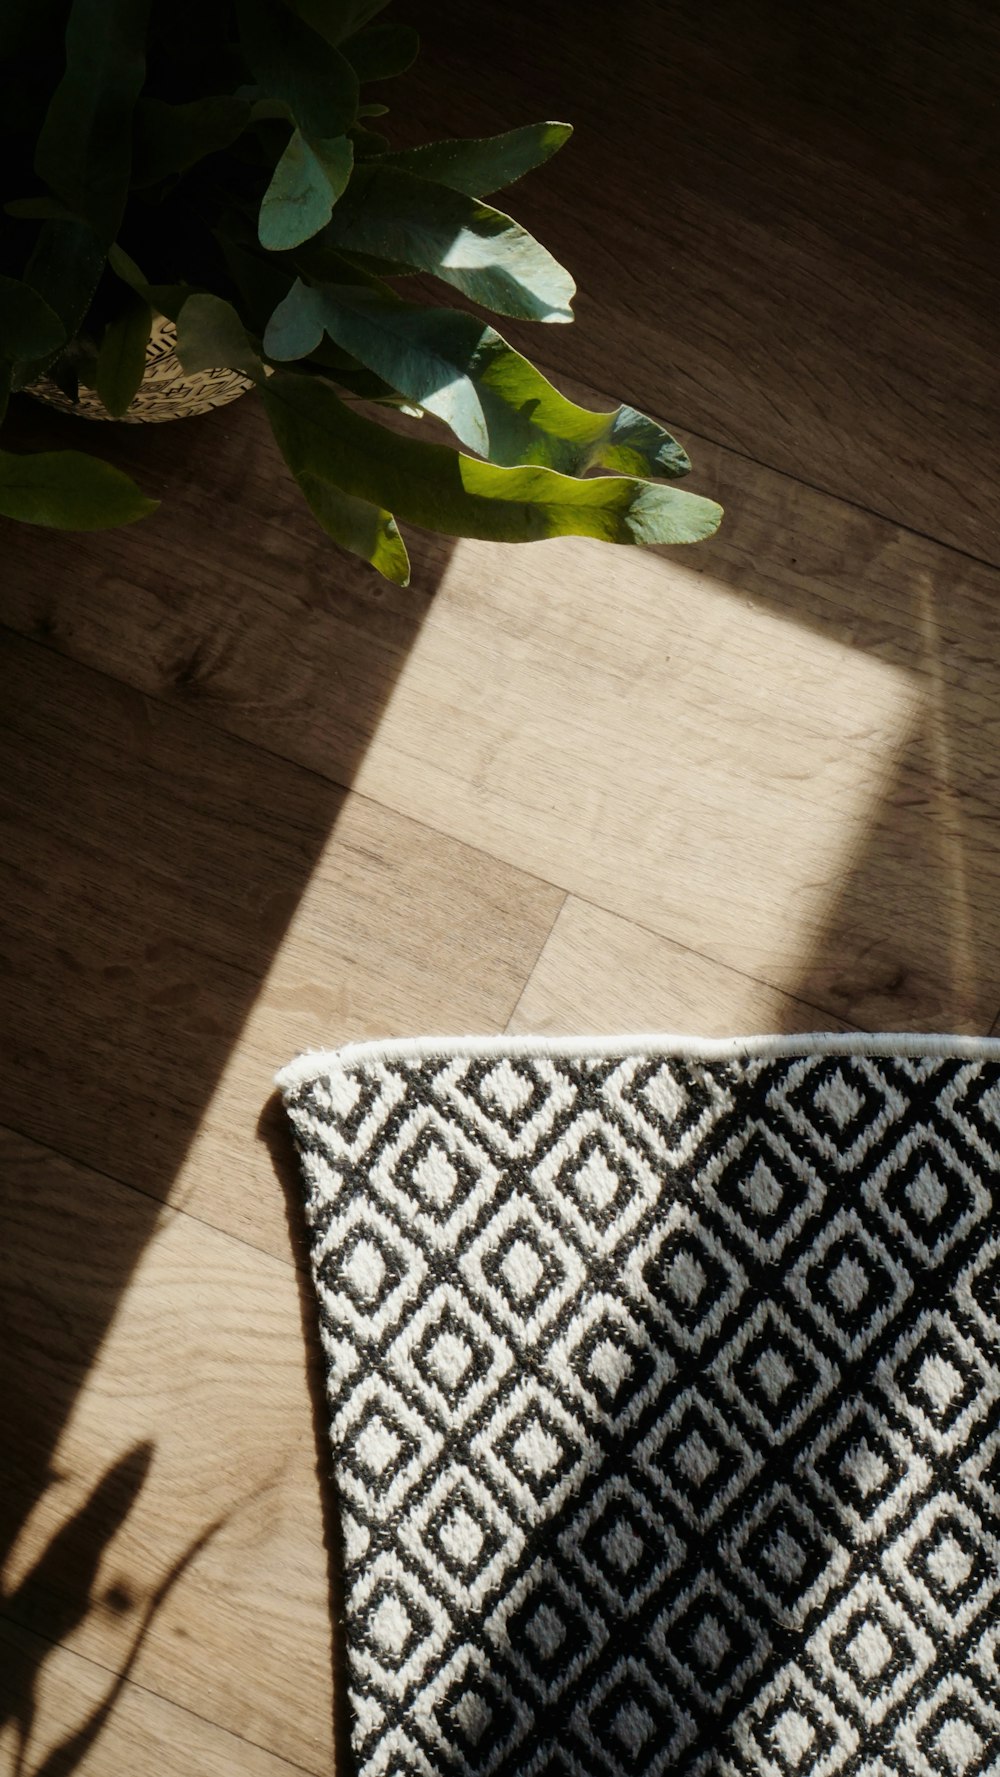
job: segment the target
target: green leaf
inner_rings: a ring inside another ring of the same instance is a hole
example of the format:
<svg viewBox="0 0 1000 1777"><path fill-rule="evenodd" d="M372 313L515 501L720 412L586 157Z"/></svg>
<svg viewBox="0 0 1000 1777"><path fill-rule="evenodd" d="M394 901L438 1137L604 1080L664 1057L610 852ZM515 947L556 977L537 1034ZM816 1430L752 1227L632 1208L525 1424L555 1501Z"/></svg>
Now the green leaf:
<svg viewBox="0 0 1000 1777"><path fill-rule="evenodd" d="M265 354L279 363L308 358L322 342L326 325L327 301L323 292L297 280L268 321L263 342Z"/></svg>
<svg viewBox="0 0 1000 1777"><path fill-rule="evenodd" d="M331 45L337 46L346 38L359 31L369 20L384 8L389 0L289 0L292 10Z"/></svg>
<svg viewBox="0 0 1000 1777"><path fill-rule="evenodd" d="M128 476L101 460L78 451L58 451L23 456L0 451L0 515L38 525L70 530L98 530L132 523L155 510L159 502L147 499Z"/></svg>
<svg viewBox="0 0 1000 1777"><path fill-rule="evenodd" d="M249 102L230 95L221 95L179 104L168 104L153 98L142 98L136 107L133 147L132 187L141 189L188 169L209 155L227 148L238 138L250 120L251 108Z"/></svg>
<svg viewBox="0 0 1000 1777"><path fill-rule="evenodd" d="M176 353L185 371L192 373L222 368L240 370L255 378L263 377L263 367L247 336L244 326L234 308L221 298L208 294L195 294L188 297L178 315Z"/></svg>
<svg viewBox="0 0 1000 1777"><path fill-rule="evenodd" d="M11 391L11 366L8 362L0 361L0 425L6 417L9 398Z"/></svg>
<svg viewBox="0 0 1000 1777"><path fill-rule="evenodd" d="M289 466L314 515L328 535L342 547L371 563L384 577L401 586L409 584L410 564L406 548L392 514L365 500L345 492L321 474L310 471L301 462L297 468L289 461Z"/></svg>
<svg viewBox="0 0 1000 1777"><path fill-rule="evenodd" d="M116 235L127 198L131 161L132 113L144 80L146 34L150 0L74 0L66 35L66 70L52 98L36 147L35 170L52 192L92 225L100 241L107 246Z"/></svg>
<svg viewBox="0 0 1000 1777"><path fill-rule="evenodd" d="M153 285L147 282L141 270L116 242L108 251L108 263L118 277L148 304L154 314L162 315L176 322L179 311L191 294L190 286L184 285Z"/></svg>
<svg viewBox="0 0 1000 1777"><path fill-rule="evenodd" d="M106 256L92 229L84 221L55 219L43 224L25 270L24 279L60 317L67 337L72 337L82 324L90 307L104 268Z"/></svg>
<svg viewBox="0 0 1000 1777"><path fill-rule="evenodd" d="M360 161L368 161L381 157L387 153L389 146L388 139L382 133L358 124L351 129L350 136L353 143L356 157Z"/></svg>
<svg viewBox="0 0 1000 1777"><path fill-rule="evenodd" d="M564 145L572 133L572 125L558 122L542 122L515 129L493 137L438 142L392 153L386 163L475 197L482 197L511 184L547 160Z"/></svg>
<svg viewBox="0 0 1000 1777"><path fill-rule="evenodd" d="M352 256L339 253L323 235L304 244L294 255L292 262L295 272L312 282L370 288L377 290L387 301L396 300L394 291L380 277L360 263ZM289 279L282 294L287 294L293 279Z"/></svg>
<svg viewBox="0 0 1000 1777"><path fill-rule="evenodd" d="M714 502L663 484L622 477L599 477L579 480L542 467L498 467L435 445L396 435L351 410L320 380L277 371L261 391L278 442L293 471L314 474L354 496L427 528L450 535L519 543L559 535L584 535L615 543L694 543L714 533L722 514Z"/></svg>
<svg viewBox="0 0 1000 1777"><path fill-rule="evenodd" d="M346 135L327 141L308 143L296 128L277 166L261 205L258 228L261 245L270 250L285 251L300 245L317 233L329 222L334 206L346 188L353 168L353 147Z"/></svg>
<svg viewBox="0 0 1000 1777"><path fill-rule="evenodd" d="M352 65L360 83L382 80L400 75L412 65L418 55L420 44L419 34L413 27L399 24L373 26L343 43L343 53Z"/></svg>
<svg viewBox="0 0 1000 1777"><path fill-rule="evenodd" d="M127 411L136 395L144 375L147 349L153 319L152 310L146 302L139 300L129 303L122 313L107 325L98 352L95 381L96 391L104 407L113 418L120 418Z"/></svg>
<svg viewBox="0 0 1000 1777"><path fill-rule="evenodd" d="M0 356L10 362L33 361L55 352L65 343L66 333L59 316L37 291L25 282L0 275Z"/></svg>
<svg viewBox="0 0 1000 1777"><path fill-rule="evenodd" d="M503 314L531 320L571 321L570 305L576 286L566 270L526 231L505 214L452 189L409 173L377 165L358 168L326 231L332 245L392 262L398 261L434 275L476 301Z"/></svg>
<svg viewBox="0 0 1000 1777"><path fill-rule="evenodd" d="M89 225L78 221L51 220L43 223L24 273L24 280L60 318L65 338L72 339L83 323L91 304L105 264L105 254ZM28 386L46 371L55 353L48 352L18 367L14 375L13 388L20 389Z"/></svg>
<svg viewBox="0 0 1000 1777"><path fill-rule="evenodd" d="M20 199L15 199L3 204L4 212L17 219L28 220L74 220L72 213L64 204L48 196L36 196Z"/></svg>
<svg viewBox="0 0 1000 1777"><path fill-rule="evenodd" d="M250 69L265 94L285 105L302 135L315 145L342 136L355 121L358 101L358 81L347 59L325 39L276 0L237 0L241 40Z"/></svg>
<svg viewBox="0 0 1000 1777"><path fill-rule="evenodd" d="M366 288L315 288L298 281L269 320L263 343L268 356L281 362L313 354L325 329L330 339L413 402L443 419L463 443L498 465L540 464L573 476L598 468L632 475L681 476L691 468L686 454L665 429L628 406L597 414L568 400L527 360L490 327L455 309L427 309Z"/></svg>

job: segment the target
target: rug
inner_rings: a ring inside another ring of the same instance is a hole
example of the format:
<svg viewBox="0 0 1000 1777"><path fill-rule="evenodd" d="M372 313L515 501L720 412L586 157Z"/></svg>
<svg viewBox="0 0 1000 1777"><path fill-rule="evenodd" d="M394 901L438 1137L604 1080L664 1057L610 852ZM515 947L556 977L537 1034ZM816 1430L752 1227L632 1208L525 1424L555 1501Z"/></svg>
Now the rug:
<svg viewBox="0 0 1000 1777"><path fill-rule="evenodd" d="M301 1156L343 1538L347 1652L355 1766L360 1777L610 1777L721 1773L726 1777L998 1777L1000 1754L1000 1043L962 1039L821 1037L713 1043L673 1038L559 1042L516 1039L366 1045L298 1059L279 1079Z"/></svg>

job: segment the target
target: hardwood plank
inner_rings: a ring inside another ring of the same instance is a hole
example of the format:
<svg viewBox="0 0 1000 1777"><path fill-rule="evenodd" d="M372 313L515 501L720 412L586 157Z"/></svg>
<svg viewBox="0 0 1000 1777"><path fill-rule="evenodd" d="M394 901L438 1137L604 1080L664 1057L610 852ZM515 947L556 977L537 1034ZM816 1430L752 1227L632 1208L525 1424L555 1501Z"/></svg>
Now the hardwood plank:
<svg viewBox="0 0 1000 1777"><path fill-rule="evenodd" d="M1000 1000L996 774L1000 669L994 641L1000 574L726 452L705 451L702 481L728 504L720 537L696 551L611 551L568 539L525 550L461 543L448 558L426 557L417 597L382 590L351 567L327 587L315 563L286 582L262 533L234 540L232 570L175 598L180 571L167 569L163 603L143 526L100 542L16 536L4 605L10 622L337 780L351 781L369 797L854 1025L983 1030ZM248 406L243 443L254 486L266 484L269 448ZM199 547L218 518L196 495L183 509ZM285 545L309 523L284 507Z"/></svg>
<svg viewBox="0 0 1000 1777"><path fill-rule="evenodd" d="M665 1032L706 1036L812 1032L819 1028L849 1029L827 1014L578 899L568 897L507 1028L513 1032L555 1035Z"/></svg>
<svg viewBox="0 0 1000 1777"><path fill-rule="evenodd" d="M297 1050L354 1036L425 1029L503 1028L562 900L557 891L268 755L8 634L0 639L0 745L3 819L0 945L7 1013L0 1081L0 1119L161 1199L168 1196L273 1253L288 1252L284 1211L257 1125L277 1068Z"/></svg>
<svg viewBox="0 0 1000 1777"><path fill-rule="evenodd" d="M15 1717L22 1704L26 1674L38 1689L33 1701L35 1719L23 1749L28 1761L24 1769L50 1777L72 1771L75 1777L102 1777L127 1771L131 1777L291 1777L302 1769L158 1697L127 1679L124 1684L93 1662L51 1645L0 1618L0 1768L15 1773L21 1738Z"/></svg>
<svg viewBox="0 0 1000 1777"><path fill-rule="evenodd" d="M1000 256L993 194L1000 154L996 85L1000 56L1000 15L983 0L878 8L859 0L788 7L782 0L726 0L711 9L679 9L641 0L625 16L584 0L568 22L561 0L541 0L529 9L480 7L474 34L459 0L408 9L425 42L405 102L387 85L392 140L487 133L541 117L565 117L576 136L549 167L499 199L570 267L580 284L575 329L504 324L503 330L556 374L573 376L907 525L999 563L1000 540L993 489L1000 411L996 321L1000 300Z"/></svg>
<svg viewBox="0 0 1000 1777"><path fill-rule="evenodd" d="M317 1381L312 1305L294 1268L162 1205L151 1226L148 1198L0 1130L4 1239L2 1247L4 1430L0 1461L5 1526L14 1529L0 1572L0 1616L142 1685L279 1758L324 1774L332 1760L331 1600L324 1537L325 1429L319 1459L309 1386ZM58 1684L37 1729L49 1739L65 1728ZM17 1684L23 1699L36 1681L29 1659ZM115 1770L107 1753L94 1753L95 1769Z"/></svg>

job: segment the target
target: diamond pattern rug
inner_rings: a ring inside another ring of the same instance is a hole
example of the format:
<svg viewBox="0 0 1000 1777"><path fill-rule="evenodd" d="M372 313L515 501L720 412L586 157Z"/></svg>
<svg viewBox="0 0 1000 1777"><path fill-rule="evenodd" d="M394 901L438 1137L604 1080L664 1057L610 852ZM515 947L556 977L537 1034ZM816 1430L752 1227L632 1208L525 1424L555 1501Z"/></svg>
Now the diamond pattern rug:
<svg viewBox="0 0 1000 1777"><path fill-rule="evenodd" d="M641 1038L618 1043L506 1040L367 1045L298 1060L279 1079L302 1159L344 1545L347 1650L354 1754L359 1777L613 1777L722 1772L727 1777L998 1777L1000 1766L1000 1044L963 1039L850 1037L714 1043Z"/></svg>

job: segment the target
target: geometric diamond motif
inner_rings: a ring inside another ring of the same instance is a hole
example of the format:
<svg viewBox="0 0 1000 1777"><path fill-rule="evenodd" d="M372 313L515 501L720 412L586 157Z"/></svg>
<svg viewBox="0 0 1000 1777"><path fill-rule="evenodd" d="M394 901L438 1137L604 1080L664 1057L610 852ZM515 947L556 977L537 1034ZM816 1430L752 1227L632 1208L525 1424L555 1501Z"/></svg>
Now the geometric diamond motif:
<svg viewBox="0 0 1000 1777"><path fill-rule="evenodd" d="M726 1414L705 1385L690 1387L677 1396L666 1415L654 1426L637 1450L638 1466L679 1512L687 1524L696 1531L706 1532L731 1502L746 1492L750 1480L762 1467L762 1457Z"/></svg>
<svg viewBox="0 0 1000 1777"><path fill-rule="evenodd" d="M422 1681L445 1645L451 1625L445 1613L432 1607L423 1588L396 1556L386 1551L359 1577L356 1594L361 1611L361 1636L352 1652L367 1680L377 1682L388 1696L398 1699Z"/></svg>
<svg viewBox="0 0 1000 1777"><path fill-rule="evenodd" d="M1000 1713L970 1675L954 1674L944 1679L927 1699L920 1701L897 1730L895 1745L909 1759L907 1768L928 1777L996 1777L1000 1769Z"/></svg>
<svg viewBox="0 0 1000 1777"><path fill-rule="evenodd" d="M975 1655L977 1671L984 1682L980 1685L978 1677L976 1681L980 1692L1000 1703L1000 1622L986 1629L979 1639Z"/></svg>
<svg viewBox="0 0 1000 1777"><path fill-rule="evenodd" d="M974 1062L956 1071L953 1081L937 1095L935 1109L942 1122L949 1122L985 1162L987 1171L994 1172L1000 1160L1000 1085L993 1069L986 1069Z"/></svg>
<svg viewBox="0 0 1000 1777"><path fill-rule="evenodd" d="M344 1458L340 1473L341 1490L363 1510L368 1505L372 1492L376 1489L387 1511L394 1511L424 1475L441 1450L444 1438L411 1407L399 1389L371 1374L354 1391L333 1421L333 1435L344 1442Z"/></svg>
<svg viewBox="0 0 1000 1777"><path fill-rule="evenodd" d="M878 1368L874 1379L894 1414L904 1413L921 1444L937 1455L947 1455L968 1441L972 1428L1000 1398L1000 1379L981 1355L979 1347L961 1333L949 1315L938 1310L922 1312Z"/></svg>
<svg viewBox="0 0 1000 1777"><path fill-rule="evenodd" d="M957 1475L970 1491L973 1501L981 1511L984 1505L992 1521L1000 1524L1000 1408L994 1403L982 1442L958 1465Z"/></svg>
<svg viewBox="0 0 1000 1777"><path fill-rule="evenodd" d="M428 1269L420 1249L377 1209L355 1199L344 1212L317 1227L313 1262L316 1286L324 1302L345 1319L352 1333L380 1338L389 1327L398 1323L408 1305L417 1298Z"/></svg>
<svg viewBox="0 0 1000 1777"><path fill-rule="evenodd" d="M461 1058L436 1075L432 1088L439 1099L460 1106L478 1132L486 1137L495 1154L507 1160L527 1158L550 1133L555 1123L566 1115L576 1099L576 1089L569 1079L551 1064L523 1062L512 1056L496 1059Z"/></svg>
<svg viewBox="0 0 1000 1777"><path fill-rule="evenodd" d="M1000 1543L972 1509L947 1492L932 1496L882 1555L882 1569L890 1581L902 1586L927 1621L949 1639L962 1634L988 1609L1000 1588Z"/></svg>
<svg viewBox="0 0 1000 1777"><path fill-rule="evenodd" d="M598 1464L600 1447L575 1415L568 1413L554 1393L537 1382L523 1382L507 1395L471 1439L470 1454L491 1491L503 1497L513 1507L550 1517Z"/></svg>
<svg viewBox="0 0 1000 1777"><path fill-rule="evenodd" d="M785 1483L777 1483L745 1519L724 1550L727 1564L756 1595L768 1605L778 1623L789 1628L799 1628L811 1612L843 1578L849 1564L849 1554L828 1531L824 1522L799 1501Z"/></svg>
<svg viewBox="0 0 1000 1777"><path fill-rule="evenodd" d="M929 1669L935 1658L935 1642L889 1593L879 1577L869 1574L859 1579L826 1618L805 1647L816 1672L834 1685L866 1724L880 1724Z"/></svg>
<svg viewBox="0 0 1000 1777"><path fill-rule="evenodd" d="M356 1777L1000 1777L1000 1043L851 1036L702 1045L539 1040L371 1045L294 1064L282 1083L302 1163L340 1519L347 1669Z"/></svg>
<svg viewBox="0 0 1000 1777"><path fill-rule="evenodd" d="M615 1296L597 1293L587 1301L586 1312L573 1319L564 1335L551 1346L546 1364L552 1386L566 1391L571 1402L582 1403L593 1420L615 1432L622 1432L659 1397L676 1373L676 1363L661 1344L657 1345L632 1314Z"/></svg>
<svg viewBox="0 0 1000 1777"><path fill-rule="evenodd" d="M371 1185L383 1204L393 1211L400 1227L420 1233L430 1251L449 1253L484 1201L492 1197L501 1174L478 1140L469 1131L454 1128L433 1104L418 1105L403 1122L390 1124L390 1140L380 1149L371 1167Z"/></svg>
<svg viewBox="0 0 1000 1777"><path fill-rule="evenodd" d="M795 1664L791 1664L771 1683L765 1686L751 1708L741 1717L734 1739L748 1771L767 1773L767 1777L830 1777L843 1770L858 1747L858 1734L853 1725Z"/></svg>
<svg viewBox="0 0 1000 1777"><path fill-rule="evenodd" d="M591 1109L577 1114L570 1126L533 1166L531 1176L533 1192L545 1194L584 1248L608 1256L636 1226L659 1197L660 1181L642 1152L614 1125Z"/></svg>
<svg viewBox="0 0 1000 1777"><path fill-rule="evenodd" d="M560 1563L545 1559L536 1561L505 1594L486 1626L490 1642L505 1651L519 1674L546 1706L554 1704L596 1661L609 1641L609 1631L602 1614L591 1609L580 1592L567 1579Z"/></svg>
<svg viewBox="0 0 1000 1777"><path fill-rule="evenodd" d="M986 1338L994 1345L1000 1345L1000 1246L991 1243L986 1246L963 1272L956 1285L956 1295L963 1308L974 1315Z"/></svg>
<svg viewBox="0 0 1000 1777"><path fill-rule="evenodd" d="M591 1754L586 1771L619 1770L655 1777L672 1766L694 1737L695 1729L690 1716L672 1694L672 1687L658 1684L644 1660L628 1657L620 1659L600 1686L581 1704L571 1725Z"/></svg>
<svg viewBox="0 0 1000 1777"><path fill-rule="evenodd" d="M831 1505L856 1543L862 1545L884 1534L890 1520L911 1508L930 1482L933 1472L923 1455L914 1451L908 1439L865 1398L849 1398L834 1418L822 1427L818 1437L797 1464L797 1470L815 1490L825 1514Z"/></svg>
<svg viewBox="0 0 1000 1777"><path fill-rule="evenodd" d="M636 1132L660 1154L664 1164L674 1167L690 1165L696 1151L733 1103L725 1083L717 1080L712 1073L675 1060L652 1057L626 1059L604 1083L601 1096L622 1122Z"/></svg>
<svg viewBox="0 0 1000 1777"><path fill-rule="evenodd" d="M904 1134L881 1168L863 1186L865 1200L883 1217L887 1227L902 1238L911 1255L927 1264L938 1264L977 1224L990 1209L990 1196L975 1173L958 1154L950 1141L940 1133L920 1126Z"/></svg>
<svg viewBox="0 0 1000 1777"><path fill-rule="evenodd" d="M796 1327L784 1310L769 1302L761 1303L747 1322L715 1359L709 1372L721 1394L736 1403L751 1423L756 1426L771 1440L780 1441L796 1430L829 1395L836 1385L837 1373L826 1356L807 1336L801 1324Z"/></svg>
<svg viewBox="0 0 1000 1777"><path fill-rule="evenodd" d="M700 1352L706 1342L718 1336L726 1322L738 1308L748 1288L746 1274L725 1247L697 1218L688 1214L660 1225L637 1251L632 1269L639 1269L643 1287L643 1297L658 1320L662 1320L677 1344L691 1352Z"/></svg>
<svg viewBox="0 0 1000 1777"><path fill-rule="evenodd" d="M704 1708L716 1714L731 1697L742 1692L750 1678L762 1667L772 1650L765 1630L714 1574L702 1571L692 1586L660 1613L645 1641L660 1663L665 1661L682 1689L692 1693Z"/></svg>
<svg viewBox="0 0 1000 1777"><path fill-rule="evenodd" d="M584 1268L576 1252L549 1221L543 1219L530 1201L506 1200L458 1260L463 1283L472 1300L490 1311L519 1345L532 1342L576 1295L584 1280Z"/></svg>
<svg viewBox="0 0 1000 1777"><path fill-rule="evenodd" d="M586 1590L596 1590L615 1613L631 1616L681 1566L687 1547L675 1529L659 1517L650 1499L644 1496L624 1476L614 1475L600 1488L587 1509L579 1512L570 1528L559 1535L556 1546L567 1561L569 1575Z"/></svg>
<svg viewBox="0 0 1000 1777"><path fill-rule="evenodd" d="M850 1361L859 1357L897 1315L914 1288L908 1270L893 1258L883 1243L870 1233L852 1209L838 1213L790 1272L787 1287Z"/></svg>
<svg viewBox="0 0 1000 1777"><path fill-rule="evenodd" d="M503 1338L452 1283L439 1284L404 1325L384 1359L387 1370L410 1389L417 1389L425 1405L442 1425L461 1425L479 1411L514 1365L513 1354Z"/></svg>
<svg viewBox="0 0 1000 1777"><path fill-rule="evenodd" d="M763 1263L776 1262L823 1200L823 1183L806 1158L796 1153L784 1136L757 1120L735 1133L719 1156L710 1159L704 1169L702 1188L704 1199L717 1209L734 1234L744 1242L752 1257Z"/></svg>
<svg viewBox="0 0 1000 1777"><path fill-rule="evenodd" d="M442 1755L448 1760L445 1769L494 1771L530 1733L531 1716L514 1690L475 1648L463 1647L446 1663L421 1698L415 1718L427 1739L431 1762L427 1764L388 1766L389 1771L439 1770Z"/></svg>
<svg viewBox="0 0 1000 1777"><path fill-rule="evenodd" d="M774 1113L784 1115L793 1131L825 1161L833 1163L840 1172L855 1171L872 1149L907 1113L910 1098L900 1090L902 1082L898 1077L891 1082L886 1071L867 1058L828 1058L813 1056L792 1064L782 1082L769 1093L767 1103Z"/></svg>
<svg viewBox="0 0 1000 1777"><path fill-rule="evenodd" d="M478 1611L519 1557L525 1542L524 1533L501 1503L470 1470L464 1467L449 1468L421 1498L399 1527L400 1545L442 1585L460 1608Z"/></svg>

